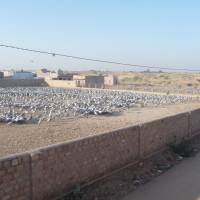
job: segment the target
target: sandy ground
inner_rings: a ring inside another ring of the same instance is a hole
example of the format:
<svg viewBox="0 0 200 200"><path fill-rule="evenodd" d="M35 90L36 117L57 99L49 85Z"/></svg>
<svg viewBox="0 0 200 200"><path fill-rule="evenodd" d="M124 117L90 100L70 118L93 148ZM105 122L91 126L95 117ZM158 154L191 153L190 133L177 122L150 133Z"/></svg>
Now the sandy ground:
<svg viewBox="0 0 200 200"><path fill-rule="evenodd" d="M142 186L136 190L136 191L121 200L162 200L199 200L200 198L200 183L199 185L200 179L200 153L195 157L187 159L182 162L178 165L170 169L169 171L158 177L152 181Z"/></svg>
<svg viewBox="0 0 200 200"><path fill-rule="evenodd" d="M200 103L189 103L187 104L173 105L169 106L153 108L132 108L120 114L109 116L95 116L87 118L79 118L47 123L45 122L39 125L35 124L27 125L10 125L0 124L0 157L15 153L23 152L29 150L36 148L77 138L85 137L91 135L97 134L132 125L171 115L176 113L188 111L193 109L200 108Z"/></svg>
<svg viewBox="0 0 200 200"><path fill-rule="evenodd" d="M198 73L165 73L153 72L149 73L145 72L120 72L122 73L117 73L119 81L122 85L127 84L133 85L135 89L140 90L159 92L160 91L164 92L177 93L191 93L195 94L195 93L199 94L200 78L200 74Z"/></svg>

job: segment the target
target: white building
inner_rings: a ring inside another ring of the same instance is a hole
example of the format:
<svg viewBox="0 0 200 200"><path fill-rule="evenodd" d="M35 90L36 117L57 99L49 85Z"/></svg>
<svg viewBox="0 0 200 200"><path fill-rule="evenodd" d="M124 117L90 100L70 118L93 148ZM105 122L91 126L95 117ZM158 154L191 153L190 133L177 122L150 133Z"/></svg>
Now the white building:
<svg viewBox="0 0 200 200"><path fill-rule="evenodd" d="M4 78L12 78L14 74L14 70L3 70L4 76Z"/></svg>
<svg viewBox="0 0 200 200"><path fill-rule="evenodd" d="M34 79L34 74L32 72L24 71L16 71L15 73L14 71L13 79Z"/></svg>

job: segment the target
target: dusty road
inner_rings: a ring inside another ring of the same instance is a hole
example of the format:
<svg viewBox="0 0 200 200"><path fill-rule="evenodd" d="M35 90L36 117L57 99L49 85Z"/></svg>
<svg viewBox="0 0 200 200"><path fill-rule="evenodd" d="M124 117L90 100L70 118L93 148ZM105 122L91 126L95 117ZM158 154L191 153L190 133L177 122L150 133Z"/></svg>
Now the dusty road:
<svg viewBox="0 0 200 200"><path fill-rule="evenodd" d="M178 165L174 167L164 174L159 177L156 178L151 182L139 188L133 193L122 199L123 200L200 200L200 152L197 156L185 160Z"/></svg>

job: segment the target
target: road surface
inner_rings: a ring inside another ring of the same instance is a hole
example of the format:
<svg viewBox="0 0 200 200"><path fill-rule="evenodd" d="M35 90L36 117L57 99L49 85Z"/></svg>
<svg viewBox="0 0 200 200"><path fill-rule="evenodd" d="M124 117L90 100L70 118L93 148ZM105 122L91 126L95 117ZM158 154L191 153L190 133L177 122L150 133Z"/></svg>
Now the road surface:
<svg viewBox="0 0 200 200"><path fill-rule="evenodd" d="M121 200L200 200L200 152L199 154L192 158L185 159L185 160L178 165L175 166L167 172L148 183L144 185L139 188L134 192L130 194L126 197Z"/></svg>

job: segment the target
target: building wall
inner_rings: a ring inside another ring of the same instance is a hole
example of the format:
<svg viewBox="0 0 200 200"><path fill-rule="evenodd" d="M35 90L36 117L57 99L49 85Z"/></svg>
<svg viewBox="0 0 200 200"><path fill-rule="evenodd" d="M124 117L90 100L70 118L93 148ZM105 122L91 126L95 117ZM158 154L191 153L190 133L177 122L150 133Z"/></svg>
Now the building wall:
<svg viewBox="0 0 200 200"><path fill-rule="evenodd" d="M73 78L73 80L85 80L85 76L83 75L74 75Z"/></svg>
<svg viewBox="0 0 200 200"><path fill-rule="evenodd" d="M14 75L14 71L10 70L4 70L3 73L4 73L4 77L6 77L10 78Z"/></svg>
<svg viewBox="0 0 200 200"><path fill-rule="evenodd" d="M79 87L85 87L85 80L76 80L76 86Z"/></svg>
<svg viewBox="0 0 200 200"><path fill-rule="evenodd" d="M180 114L168 117L143 124L142 125L140 129L140 135L141 149L140 151L141 157L145 157L155 153L156 152L165 147L166 144L170 144L174 141L180 142L183 138L186 138L189 134L189 113L182 113L184 114Z"/></svg>
<svg viewBox="0 0 200 200"><path fill-rule="evenodd" d="M77 87L85 87L85 76L83 75L74 75L73 78L73 80L77 81L76 82Z"/></svg>
<svg viewBox="0 0 200 200"><path fill-rule="evenodd" d="M28 79L22 80L6 79L1 79L0 82L0 87L36 87L47 86L46 82L42 79Z"/></svg>
<svg viewBox="0 0 200 200"><path fill-rule="evenodd" d="M191 111L191 112L189 116L189 122L190 120L189 124L189 128L190 132L191 135L195 135L199 134L200 130L200 109L198 109Z"/></svg>
<svg viewBox="0 0 200 200"><path fill-rule="evenodd" d="M104 76L85 76L85 87L92 88L104 88Z"/></svg>
<svg viewBox="0 0 200 200"><path fill-rule="evenodd" d="M50 75L50 79L55 80L73 80L73 74L64 74L60 75L56 75L54 76Z"/></svg>
<svg viewBox="0 0 200 200"><path fill-rule="evenodd" d="M121 167L129 163L137 160L139 155L139 149L138 142L139 136L138 127L132 127L126 129L112 132L108 134L104 134L97 136L90 137L60 145L56 145L49 148L45 148L33 153L32 158L33 159L32 166L32 174L33 178L32 182L33 186L33 199L39 200L40 199L47 199L55 197L59 195L61 191L65 192L77 185L82 184L95 179Z"/></svg>
<svg viewBox="0 0 200 200"><path fill-rule="evenodd" d="M45 80L48 85L48 86L53 87L68 88L72 88L76 87L76 81L72 80L57 80L45 79Z"/></svg>
<svg viewBox="0 0 200 200"><path fill-rule="evenodd" d="M8 200L17 199L17 200L28 199L37 200L46 199L50 199L63 194L70 190L95 180L123 167L140 161L166 148L168 144L174 141L180 142L181 140L190 138L194 135L200 134L200 109L189 112L182 113L143 124L117 130L107 133L75 140L34 150L25 154L20 154L14 157L8 157L0 160L0 199L4 198Z"/></svg>
<svg viewBox="0 0 200 200"><path fill-rule="evenodd" d="M34 79L34 77L33 73L29 72L14 72L13 79L20 79L24 80L25 79Z"/></svg>
<svg viewBox="0 0 200 200"><path fill-rule="evenodd" d="M62 74L58 76L58 79L61 80L73 80L73 74Z"/></svg>
<svg viewBox="0 0 200 200"><path fill-rule="evenodd" d="M104 77L104 84L107 85L114 86L112 85L117 85L118 83L118 81L117 76L112 75L108 75Z"/></svg>
<svg viewBox="0 0 200 200"><path fill-rule="evenodd" d="M73 78L73 80L76 80L78 88L79 87L95 88L104 88L104 76L97 76L93 75L95 76L91 75L86 76L84 75L74 75Z"/></svg>

